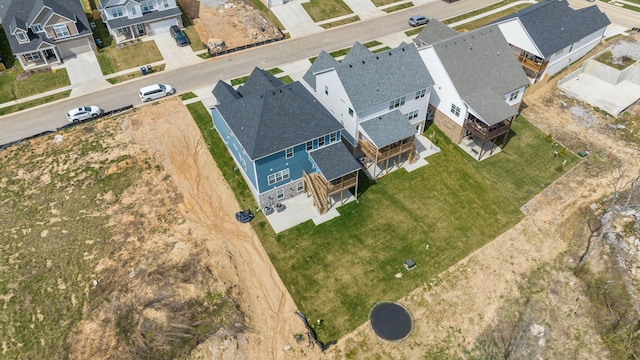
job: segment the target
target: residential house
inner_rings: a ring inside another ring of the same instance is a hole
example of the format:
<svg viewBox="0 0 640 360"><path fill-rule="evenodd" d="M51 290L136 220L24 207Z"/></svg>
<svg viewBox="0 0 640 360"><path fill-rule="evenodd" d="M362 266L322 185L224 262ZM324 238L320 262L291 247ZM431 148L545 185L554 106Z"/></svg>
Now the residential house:
<svg viewBox="0 0 640 360"><path fill-rule="evenodd" d="M374 165L373 177L377 177L375 168L383 163L386 171L390 162L400 164L404 157L410 162L418 159L414 144L415 135L423 133L433 81L413 44L402 44L396 48L374 54L357 41L340 63L323 50L303 77L305 84L320 103L344 126L343 137L349 144L354 154L364 153L364 163Z"/></svg>
<svg viewBox="0 0 640 360"><path fill-rule="evenodd" d="M164 32L168 32L171 25L176 25L182 28L181 12L175 0L100 0L99 10L103 21L106 25L110 33L118 43L147 35L151 35Z"/></svg>
<svg viewBox="0 0 640 360"><path fill-rule="evenodd" d="M3 25L10 47L14 55L24 69L30 69L62 63L65 59L74 57L79 53L91 51L95 48L92 32L82 6L79 0L21 0L17 1L1 0L0 5L0 21Z"/></svg>
<svg viewBox="0 0 640 360"><path fill-rule="evenodd" d="M236 90L219 80L212 92L218 103L210 109L213 121L213 125L222 138L260 207L273 206L286 199L305 193L309 196L313 196L315 204L321 214L327 212L331 205L331 196L357 186L358 171L361 167L341 141L342 127L299 81L287 85L266 71L255 68L245 83Z"/></svg>
<svg viewBox="0 0 640 360"><path fill-rule="evenodd" d="M518 114L524 91L529 82L497 25L488 26L468 32L460 33L435 19L431 20L414 40L419 53L435 82L430 102L434 112L434 123L455 143L468 145L470 154L480 160L486 151L486 145L490 145L490 155L494 150L498 137L502 136L502 144L506 143L512 122Z"/></svg>
<svg viewBox="0 0 640 360"><path fill-rule="evenodd" d="M496 22L521 65L534 83L546 75L551 76L581 58L598 44L604 37L605 29L611 22L603 12L595 5L576 10L570 8L567 0L545 0L516 12L501 19Z"/></svg>

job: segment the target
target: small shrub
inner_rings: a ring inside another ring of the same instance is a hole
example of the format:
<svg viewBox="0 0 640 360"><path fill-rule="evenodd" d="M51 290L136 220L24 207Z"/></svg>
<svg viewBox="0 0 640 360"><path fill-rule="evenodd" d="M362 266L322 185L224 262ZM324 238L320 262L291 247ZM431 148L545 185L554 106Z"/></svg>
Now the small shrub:
<svg viewBox="0 0 640 360"><path fill-rule="evenodd" d="M545 142L550 143L554 142L553 141L553 137L552 134L548 134L545 138Z"/></svg>

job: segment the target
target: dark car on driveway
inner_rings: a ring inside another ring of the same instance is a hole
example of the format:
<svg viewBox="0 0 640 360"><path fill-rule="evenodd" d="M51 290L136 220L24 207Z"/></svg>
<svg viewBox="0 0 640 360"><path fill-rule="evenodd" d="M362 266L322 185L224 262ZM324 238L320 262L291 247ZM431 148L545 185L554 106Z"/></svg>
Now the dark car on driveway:
<svg viewBox="0 0 640 360"><path fill-rule="evenodd" d="M428 23L429 19L428 17L420 15L416 15L411 17L408 22L410 26L415 27L423 25L425 25Z"/></svg>
<svg viewBox="0 0 640 360"><path fill-rule="evenodd" d="M182 30L176 25L172 25L170 28L170 32L172 36L175 40L178 46L185 46L189 45L189 41L188 39Z"/></svg>

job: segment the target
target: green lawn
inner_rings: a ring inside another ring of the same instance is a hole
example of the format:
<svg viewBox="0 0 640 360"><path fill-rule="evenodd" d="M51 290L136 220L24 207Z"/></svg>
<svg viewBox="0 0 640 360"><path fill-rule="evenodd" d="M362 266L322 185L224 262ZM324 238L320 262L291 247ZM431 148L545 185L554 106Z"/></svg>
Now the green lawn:
<svg viewBox="0 0 640 360"><path fill-rule="evenodd" d="M326 23L325 23L319 26L323 28L324 29L328 29L339 26L355 22L360 20L359 16L355 15L355 16L350 17L332 22Z"/></svg>
<svg viewBox="0 0 640 360"><path fill-rule="evenodd" d="M107 79L108 83L114 84L126 81L143 76L140 70L137 70L137 71L122 75L114 77ZM162 64L152 68L152 72L159 72L164 71L166 65Z"/></svg>
<svg viewBox="0 0 640 360"><path fill-rule="evenodd" d="M98 61L102 70L103 74L107 75L116 72L133 68L137 68L163 59L154 41L138 41L120 48L116 45L103 48L97 56Z"/></svg>
<svg viewBox="0 0 640 360"><path fill-rule="evenodd" d="M553 150L543 134L521 117L514 123L510 141L502 153L479 163L464 153L433 126L428 129L427 136L435 132L434 140L443 152L428 158L429 165L410 173L403 170L391 173L373 183L361 174L359 189L359 203L351 203L339 208L340 217L316 226L310 221L277 235L271 229L262 213L258 213L252 223L273 263L299 308L314 323L319 319L324 320L315 329L321 341L338 339L365 322L372 303L384 300L396 300L416 288L437 280L437 275L514 225L521 219L520 207L560 175L555 169L567 159L566 170L579 161L575 156L553 157ZM211 127L211 117L199 102L189 107L226 179L235 193L242 207L256 207L255 202L218 135ZM419 265L416 270L405 272L402 263L410 257ZM402 281L394 277L400 271L405 273Z"/></svg>
<svg viewBox="0 0 640 360"><path fill-rule="evenodd" d="M477 15L483 14L487 12L504 6L519 0L504 0L502 1L477 10L473 11L454 17L447 19L442 23L449 24L464 20Z"/></svg>
<svg viewBox="0 0 640 360"><path fill-rule="evenodd" d="M469 31L479 28L502 18L508 15L532 5L534 5L530 3L516 5L496 13L488 15L474 21L469 22L455 27L456 30L460 31L464 30Z"/></svg>
<svg viewBox="0 0 640 360"><path fill-rule="evenodd" d="M401 10L407 8L412 7L415 5L411 2L407 2L409 3L405 3L397 5L382 9L384 12L389 13Z"/></svg>
<svg viewBox="0 0 640 360"><path fill-rule="evenodd" d="M66 69L59 70L54 73L49 71L43 72L34 72L23 80L18 80L17 77L25 72L12 54L8 41L5 35L4 30L0 29L0 55L2 55L7 70L0 72L0 103L8 102L62 87L70 85L69 79L67 75Z"/></svg>
<svg viewBox="0 0 640 360"><path fill-rule="evenodd" d="M9 106L0 108L0 116L15 112L47 103L66 98L70 95L71 91L67 90L62 92L57 93L43 97L40 97L36 99L22 102Z"/></svg>
<svg viewBox="0 0 640 360"><path fill-rule="evenodd" d="M353 13L353 12L342 0L311 0L307 2L301 4L314 22L317 22L334 18Z"/></svg>

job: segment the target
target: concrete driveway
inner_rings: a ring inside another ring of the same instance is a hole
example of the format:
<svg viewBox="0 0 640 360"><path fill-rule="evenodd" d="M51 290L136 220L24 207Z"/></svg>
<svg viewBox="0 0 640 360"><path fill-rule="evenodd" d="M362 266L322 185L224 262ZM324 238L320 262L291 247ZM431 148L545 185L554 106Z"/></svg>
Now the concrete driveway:
<svg viewBox="0 0 640 360"><path fill-rule="evenodd" d="M66 59L64 65L71 83L72 91L70 97L78 96L103 89L112 86L104 78L95 54L92 50L87 52L78 54L73 58Z"/></svg>
<svg viewBox="0 0 640 360"><path fill-rule="evenodd" d="M166 63L165 67L165 71L178 69L201 62L204 60L196 55L195 55L190 46L185 46L181 47L177 45L175 41L169 32L166 32L146 37L142 41L155 41L158 48L163 58ZM194 39L190 39L191 42ZM200 40L196 39L194 40L198 41Z"/></svg>

